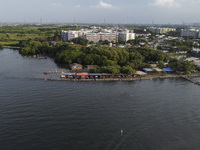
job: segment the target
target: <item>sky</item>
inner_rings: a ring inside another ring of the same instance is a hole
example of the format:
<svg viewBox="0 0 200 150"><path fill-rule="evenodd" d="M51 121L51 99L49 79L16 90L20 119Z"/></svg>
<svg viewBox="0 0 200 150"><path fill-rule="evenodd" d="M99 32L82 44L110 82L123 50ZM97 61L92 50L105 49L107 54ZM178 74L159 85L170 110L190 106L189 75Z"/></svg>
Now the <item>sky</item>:
<svg viewBox="0 0 200 150"><path fill-rule="evenodd" d="M152 24L150 23L159 24L173 24L192 23L200 23L200 0L0 0L0 22L23 22L28 23L32 22L53 23L99 23L128 24Z"/></svg>

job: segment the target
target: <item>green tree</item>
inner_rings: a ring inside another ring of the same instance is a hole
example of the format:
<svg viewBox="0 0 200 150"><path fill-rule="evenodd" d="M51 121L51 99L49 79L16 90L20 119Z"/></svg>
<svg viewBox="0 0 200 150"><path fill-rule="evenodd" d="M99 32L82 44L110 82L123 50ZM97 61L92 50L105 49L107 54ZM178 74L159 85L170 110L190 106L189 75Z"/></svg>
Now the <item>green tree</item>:
<svg viewBox="0 0 200 150"><path fill-rule="evenodd" d="M126 65L128 66L124 66L121 68L121 72L127 74L131 75L135 73L137 71L130 66L131 65Z"/></svg>
<svg viewBox="0 0 200 150"><path fill-rule="evenodd" d="M159 61L158 64L159 69L160 68L164 68L164 61Z"/></svg>
<svg viewBox="0 0 200 150"><path fill-rule="evenodd" d="M3 45L1 43L0 45L0 50L4 49L3 48Z"/></svg>
<svg viewBox="0 0 200 150"><path fill-rule="evenodd" d="M85 46L87 45L89 41L86 39L84 39L79 37L72 40L73 43Z"/></svg>

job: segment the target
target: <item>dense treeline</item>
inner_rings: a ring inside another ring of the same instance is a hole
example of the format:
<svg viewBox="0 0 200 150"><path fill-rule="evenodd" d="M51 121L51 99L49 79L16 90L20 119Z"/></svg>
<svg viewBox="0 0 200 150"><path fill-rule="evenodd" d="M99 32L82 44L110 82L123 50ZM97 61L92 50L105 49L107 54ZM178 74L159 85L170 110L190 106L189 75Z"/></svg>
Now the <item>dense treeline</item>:
<svg viewBox="0 0 200 150"><path fill-rule="evenodd" d="M173 46L182 46L193 47L194 46L192 41L182 41L174 40L170 40L169 39L168 44L171 44Z"/></svg>
<svg viewBox="0 0 200 150"><path fill-rule="evenodd" d="M181 71L185 73L186 74L188 74L192 72L192 70L197 69L198 69L198 67L194 67L196 66L190 62L186 61L179 61L176 59L171 59L169 63L169 66L173 69L177 71Z"/></svg>
<svg viewBox="0 0 200 150"><path fill-rule="evenodd" d="M91 70L91 72L101 72L114 73L112 74L119 73L123 73L134 74L135 70L140 69L144 67L149 67L149 64L145 63L148 61L154 61L163 62L168 60L169 56L161 51L145 48L135 48L133 47L128 49L124 49L117 47L109 47L105 46L95 47L88 47L74 44L66 43L60 43L50 48L48 42L40 41L29 40L25 42L21 42L21 48L20 53L24 55L31 55L44 53L50 56L54 57L55 62L59 64L63 65L67 67L72 63L79 63L84 66L89 65L98 65L99 67L95 69Z"/></svg>
<svg viewBox="0 0 200 150"><path fill-rule="evenodd" d="M188 41L190 40L186 41L170 40L169 40L165 42L165 44L169 49L170 47L169 51L171 52L184 51L191 51L191 50L193 47L198 48L199 46L198 44L193 42L194 41ZM158 46L157 49L163 49L162 47L164 46ZM165 50L165 47L164 48Z"/></svg>
<svg viewBox="0 0 200 150"><path fill-rule="evenodd" d="M20 47L21 45L20 53L23 55L34 55L39 54L48 53L49 47L49 43L45 41L40 40L42 41L37 40L39 41L31 39L30 39L26 41L20 41Z"/></svg>

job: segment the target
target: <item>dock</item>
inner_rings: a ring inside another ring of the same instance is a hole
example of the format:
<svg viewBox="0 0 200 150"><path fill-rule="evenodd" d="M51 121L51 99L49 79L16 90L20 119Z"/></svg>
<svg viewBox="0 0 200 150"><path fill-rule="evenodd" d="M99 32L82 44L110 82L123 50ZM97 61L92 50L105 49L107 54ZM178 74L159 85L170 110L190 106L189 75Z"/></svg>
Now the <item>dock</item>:
<svg viewBox="0 0 200 150"><path fill-rule="evenodd" d="M48 81L131 81L152 80L159 79L176 78L181 78L195 84L200 85L200 81L194 79L194 77L200 77L200 73L193 73L189 75L173 74L149 74L145 76L129 77L118 77L100 78L93 78L91 79L87 78L83 79L71 78L47 78ZM45 75L52 74L60 74L69 73L69 70L54 70L56 71L52 71L44 72Z"/></svg>

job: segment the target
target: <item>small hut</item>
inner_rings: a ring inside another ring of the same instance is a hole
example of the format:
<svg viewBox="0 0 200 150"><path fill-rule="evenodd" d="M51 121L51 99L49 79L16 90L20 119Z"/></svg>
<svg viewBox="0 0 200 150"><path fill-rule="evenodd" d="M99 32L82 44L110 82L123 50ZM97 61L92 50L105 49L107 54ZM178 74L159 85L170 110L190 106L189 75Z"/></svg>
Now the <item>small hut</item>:
<svg viewBox="0 0 200 150"><path fill-rule="evenodd" d="M82 70L83 69L82 65L77 63L74 63L70 65L72 71Z"/></svg>
<svg viewBox="0 0 200 150"><path fill-rule="evenodd" d="M101 79L102 77L102 73L89 73L89 78L92 79Z"/></svg>
<svg viewBox="0 0 200 150"><path fill-rule="evenodd" d="M69 79L75 79L75 73L65 73L65 77Z"/></svg>
<svg viewBox="0 0 200 150"><path fill-rule="evenodd" d="M170 68L163 68L163 72L164 71L168 73L170 73L174 72L174 70Z"/></svg>
<svg viewBox="0 0 200 150"><path fill-rule="evenodd" d="M159 68L158 68L154 68L154 69L156 72L160 73L164 70Z"/></svg>
<svg viewBox="0 0 200 150"><path fill-rule="evenodd" d="M153 73L154 71L154 69L152 68L143 68L142 70L147 73Z"/></svg>
<svg viewBox="0 0 200 150"><path fill-rule="evenodd" d="M88 79L89 78L89 74L87 73L76 73L77 79Z"/></svg>
<svg viewBox="0 0 200 150"><path fill-rule="evenodd" d="M144 72L142 71L138 71L133 75L136 76L143 76L148 75Z"/></svg>

